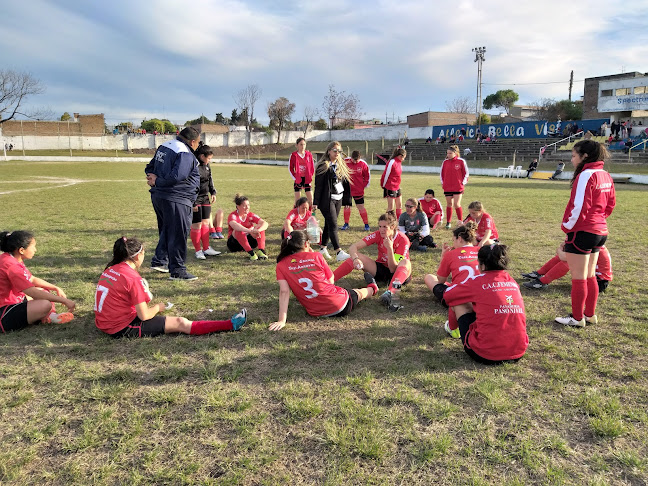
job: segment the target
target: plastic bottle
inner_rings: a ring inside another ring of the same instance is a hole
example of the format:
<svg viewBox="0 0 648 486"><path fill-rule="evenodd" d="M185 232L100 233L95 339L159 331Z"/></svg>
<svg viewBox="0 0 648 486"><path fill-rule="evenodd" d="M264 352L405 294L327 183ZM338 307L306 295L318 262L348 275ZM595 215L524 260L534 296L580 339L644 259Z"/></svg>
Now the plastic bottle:
<svg viewBox="0 0 648 486"><path fill-rule="evenodd" d="M320 231L319 224L317 220L313 215L307 221L306 230L310 240L312 244L318 243L320 240Z"/></svg>

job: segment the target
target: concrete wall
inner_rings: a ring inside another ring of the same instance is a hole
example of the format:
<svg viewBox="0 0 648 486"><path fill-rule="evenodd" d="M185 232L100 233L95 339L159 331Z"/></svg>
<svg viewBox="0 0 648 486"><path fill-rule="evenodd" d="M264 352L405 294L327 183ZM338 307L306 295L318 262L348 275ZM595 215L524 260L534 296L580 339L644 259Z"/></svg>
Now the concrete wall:
<svg viewBox="0 0 648 486"><path fill-rule="evenodd" d="M2 124L2 133L6 136L48 136L73 135L80 136L84 135L99 136L105 134L104 117L103 113L96 115L79 115L76 121L72 120L68 121L46 121L24 120L10 120Z"/></svg>

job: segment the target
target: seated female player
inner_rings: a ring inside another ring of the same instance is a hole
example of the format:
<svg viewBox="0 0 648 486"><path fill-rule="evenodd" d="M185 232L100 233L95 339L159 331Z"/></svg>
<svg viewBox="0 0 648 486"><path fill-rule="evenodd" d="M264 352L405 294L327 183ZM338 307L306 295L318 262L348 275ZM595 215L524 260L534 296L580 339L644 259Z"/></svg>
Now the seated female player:
<svg viewBox="0 0 648 486"><path fill-rule="evenodd" d="M424 278L424 282L434 295L444 306L448 307L444 299L444 294L450 284L449 278L453 284L462 282L480 273L477 257L479 248L473 245L476 227L474 221L453 229L452 247L444 242L441 254L441 260L436 274L427 274ZM457 320L453 311L449 308L448 319L445 324L445 330L451 337L459 339L460 335Z"/></svg>
<svg viewBox="0 0 648 486"><path fill-rule="evenodd" d="M464 223L471 221L475 222L477 226L476 235L477 246L481 247L487 245L494 243L499 243L498 237L498 232L493 219L490 215L483 210L482 202L478 201L472 201L469 206L469 216L464 221Z"/></svg>
<svg viewBox="0 0 648 486"><path fill-rule="evenodd" d="M491 365L517 361L525 354L529 342L526 330L526 320L524 304L517 283L506 271L509 262L506 245L492 244L479 249L478 257L480 269L482 273L461 283L450 286L444 295L447 304L453 308L458 320L461 338L466 353L477 362Z"/></svg>
<svg viewBox="0 0 648 486"><path fill-rule="evenodd" d="M308 220L312 214L309 202L306 197L302 197L297 200L293 209L287 215L283 225L282 234L282 240L294 230L306 230Z"/></svg>
<svg viewBox="0 0 648 486"><path fill-rule="evenodd" d="M73 319L73 312L75 308L75 302L67 298L62 289L42 279L33 276L23 262L32 258L36 252L36 241L32 233L26 231L0 232L0 250L5 253L0 254L0 331L4 333L22 329L31 324L44 323L66 323ZM55 312L54 303L60 303L66 306L69 312L59 314Z"/></svg>
<svg viewBox="0 0 648 486"><path fill-rule="evenodd" d="M442 220L443 216L443 211L442 206L439 200L435 198L435 194L433 189L427 189L423 198L419 198L419 201L421 208L428 218L430 228L430 232L436 229Z"/></svg>
<svg viewBox="0 0 648 486"><path fill-rule="evenodd" d="M323 256L317 251L312 250L305 231L293 231L282 241L281 250L277 258L276 277L280 287L279 302L279 319L268 327L271 331L281 330L286 324L289 299L291 291L310 316L317 317L341 317L347 315L360 301L376 294L378 290L375 280L371 279L367 288L348 290L334 285L333 274Z"/></svg>
<svg viewBox="0 0 648 486"><path fill-rule="evenodd" d="M403 307L398 304L392 302L392 298L396 292L400 291L402 285L406 284L411 278L411 267L409 251L410 243L407 237L397 229L398 222L393 211L388 211L379 217L378 222L379 229L353 244L349 250L351 258L343 262L334 272L334 280L337 281L350 273L355 269L365 272L365 280L373 276L377 282L389 282L388 290L381 295L381 302L387 306L393 312ZM361 249L374 244L378 246L378 258L374 261L369 257L358 252Z"/></svg>
<svg viewBox="0 0 648 486"><path fill-rule="evenodd" d="M248 198L242 195L236 194L234 201L236 205L236 210L231 213L228 218L228 223L229 231L227 243L228 251L233 252L246 251L250 256L250 260L254 261L260 259L267 260L267 255L265 252L265 231L268 227L268 223L255 214L250 211L250 204Z"/></svg>
<svg viewBox="0 0 648 486"><path fill-rule="evenodd" d="M430 229L427 216L421 210L420 202L413 198L406 200L405 206L406 210L399 218L398 224L400 232L404 233L409 239L411 244L410 249L420 251L427 251L428 247L432 248L436 248L433 238L430 235Z"/></svg>
<svg viewBox="0 0 648 486"><path fill-rule="evenodd" d="M172 306L161 302L150 307L148 304L153 298L147 283L138 272L144 259L144 246L138 239L122 237L114 242L112 259L100 277L96 290L94 310L96 328L114 337L150 337L162 334L179 333L198 335L221 331L239 330L246 322L247 312L243 309L229 320L219 321L190 321L183 317L161 316L157 314Z"/></svg>

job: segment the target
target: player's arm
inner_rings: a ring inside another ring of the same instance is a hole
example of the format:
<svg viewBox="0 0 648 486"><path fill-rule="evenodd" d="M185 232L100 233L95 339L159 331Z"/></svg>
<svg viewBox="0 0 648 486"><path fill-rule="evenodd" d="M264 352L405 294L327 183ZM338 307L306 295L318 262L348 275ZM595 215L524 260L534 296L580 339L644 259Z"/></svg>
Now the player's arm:
<svg viewBox="0 0 648 486"><path fill-rule="evenodd" d="M47 291L52 291L61 296L65 298L66 296L65 292L61 288L46 281L42 279L32 276L31 281L34 286L38 287Z"/></svg>
<svg viewBox="0 0 648 486"><path fill-rule="evenodd" d="M492 234L492 230L491 229L487 229L484 233L483 238L482 238L477 246L479 247L483 247L484 243L488 241L490 238Z"/></svg>
<svg viewBox="0 0 648 486"><path fill-rule="evenodd" d="M274 322L269 326L269 330L273 331L277 331L285 327L290 294L290 289L287 280L278 280L279 285L280 289L279 296L279 311L278 320Z"/></svg>
<svg viewBox="0 0 648 486"><path fill-rule="evenodd" d="M230 220L229 222L228 220L228 224L232 229L232 230L244 233L249 233L251 232L253 228L248 228L244 226L240 223L234 220Z"/></svg>
<svg viewBox="0 0 648 486"><path fill-rule="evenodd" d="M145 321L150 319L165 309L165 304L163 303L156 304L150 307L148 305L146 302L141 302L137 304L136 303L135 308L137 316L141 321Z"/></svg>
<svg viewBox="0 0 648 486"><path fill-rule="evenodd" d="M264 231L268 228L269 224L264 220L261 218L259 218L258 222L255 224L254 229L255 229L260 232L260 231Z"/></svg>
<svg viewBox="0 0 648 486"><path fill-rule="evenodd" d="M350 246L349 251L350 256L354 260L358 259L358 250L359 250L366 247L367 245L365 241L364 240L360 240Z"/></svg>
<svg viewBox="0 0 648 486"><path fill-rule="evenodd" d="M56 295L35 286L23 290L22 292L29 297L35 300L39 299L42 300L46 300L52 302L57 302L62 304L66 306L71 313L74 310L76 305L75 302L61 295Z"/></svg>

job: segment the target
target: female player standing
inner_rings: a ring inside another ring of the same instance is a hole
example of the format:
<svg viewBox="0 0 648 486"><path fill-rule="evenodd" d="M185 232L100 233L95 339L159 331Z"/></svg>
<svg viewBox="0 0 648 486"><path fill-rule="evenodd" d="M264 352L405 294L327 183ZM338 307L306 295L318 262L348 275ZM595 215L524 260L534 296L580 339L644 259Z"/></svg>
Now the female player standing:
<svg viewBox="0 0 648 486"><path fill-rule="evenodd" d="M569 316L556 318L556 322L570 326L583 327L588 323L596 324L598 320L595 313L599 290L595 272L599 251L605 244L608 233L606 218L611 214L615 206L615 190L612 178L603 168L607 152L604 146L592 140L584 140L576 143L573 147L571 161L575 169L571 182L572 189L570 199L565 210L561 227L566 234L564 249L572 280L571 300L572 312Z"/></svg>
<svg viewBox="0 0 648 486"><path fill-rule="evenodd" d="M464 185L468 182L469 173L467 164L464 159L459 157L460 153L460 148L456 145L451 145L447 151L447 158L442 162L440 178L446 201L446 228L451 229L452 210L454 209L460 223L463 219L463 212L461 206L461 200L464 190Z"/></svg>
<svg viewBox="0 0 648 486"><path fill-rule="evenodd" d="M378 290L377 286L373 280L369 283L367 288L348 290L334 285L333 273L321 254L312 250L309 243L307 234L303 231L294 231L282 241L281 250L277 258L276 277L280 287L279 302L279 319L268 327L271 331L281 330L286 324L289 299L291 290L309 315L316 317L342 317L348 314L360 301L376 294Z"/></svg>
<svg viewBox="0 0 648 486"><path fill-rule="evenodd" d="M96 289L94 310L96 328L114 337L150 337L162 334L179 333L198 335L221 331L239 330L247 321L247 311L243 309L229 320L219 321L191 321L182 317L168 317L157 315L171 306L160 303L149 307L148 303L153 299L146 282L138 272L144 259L144 249L142 243L135 238L120 237L113 245L113 259L106 267L100 278Z"/></svg>
<svg viewBox="0 0 648 486"><path fill-rule="evenodd" d="M464 221L464 223L471 221L477 225L476 236L477 246L481 247L487 245L494 243L499 243L499 235L493 219L490 215L483 210L482 202L478 201L472 201L469 206L469 216Z"/></svg>
<svg viewBox="0 0 648 486"><path fill-rule="evenodd" d="M0 232L0 250L5 253L0 254L0 331L4 333L25 328L30 324L41 323L67 323L73 319L72 312L75 308L75 302L67 298L62 289L44 280L33 276L23 262L32 258L36 252L36 241L32 233L26 231ZM56 314L54 307L55 302L61 303L67 307L69 312Z"/></svg>
<svg viewBox="0 0 648 486"><path fill-rule="evenodd" d="M199 193L193 207L193 217L190 232L190 237L195 249L195 254L197 259L206 259L206 256L215 256L222 253L211 248L209 244L211 215L211 204L215 201L216 195L216 191L214 187L211 173L210 162L213 156L213 152L208 145L203 145L201 141L199 146L195 153L199 163L198 169L200 177Z"/></svg>
<svg viewBox="0 0 648 486"><path fill-rule="evenodd" d="M303 137L299 137L296 142L297 150L291 154L289 164L289 171L294 183L295 202L301 197L301 190L303 189L311 207L313 203L313 198L311 190L311 185L314 172L314 163L312 153L306 150L306 141Z"/></svg>
<svg viewBox="0 0 648 486"><path fill-rule="evenodd" d="M366 161L360 158L360 151L353 151L350 157L344 159L348 166L351 179L350 183L351 195L355 203L364 224L364 230L369 231L368 215L364 205L364 192L370 183L370 172ZM348 231L351 212L351 205L344 207L344 225L339 229Z"/></svg>
<svg viewBox="0 0 648 486"><path fill-rule="evenodd" d="M301 197L296 201L295 206L287 215L283 225L282 234L282 240L294 230L306 230L308 220L312 215L309 202L306 197Z"/></svg>
<svg viewBox="0 0 648 486"><path fill-rule="evenodd" d="M236 210L229 214L228 221L229 231L227 243L228 251L233 252L246 251L250 256L250 260L254 261L260 259L265 260L268 258L265 252L265 231L268 227L268 223L255 214L250 211L250 204L248 198L242 195L236 194L234 200L236 206Z"/></svg>
<svg viewBox="0 0 648 486"><path fill-rule="evenodd" d="M433 189L427 189L423 198L419 198L419 201L421 208L428 218L429 225L431 231L436 229L443 217L443 210L440 201L434 197L435 194Z"/></svg>
<svg viewBox="0 0 648 486"><path fill-rule="evenodd" d="M400 186L401 182L402 166L402 162L406 156L406 150L399 147L394 150L389 160L381 177L380 184L383 189L383 197L387 199L388 204L387 211L391 211L395 209L395 213L397 218L402 214L402 199Z"/></svg>

